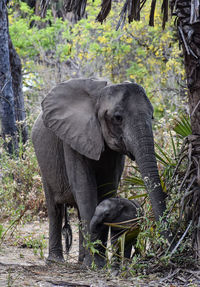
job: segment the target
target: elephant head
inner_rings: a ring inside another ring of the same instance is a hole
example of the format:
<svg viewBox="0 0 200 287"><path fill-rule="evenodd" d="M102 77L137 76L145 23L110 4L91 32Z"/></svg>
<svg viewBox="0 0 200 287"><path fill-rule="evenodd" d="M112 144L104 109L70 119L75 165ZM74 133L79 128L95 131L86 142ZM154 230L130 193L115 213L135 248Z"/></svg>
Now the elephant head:
<svg viewBox="0 0 200 287"><path fill-rule="evenodd" d="M106 227L103 223L107 222L110 223L117 223L131 220L137 218L139 210L141 207L137 201L133 200L129 200L125 198L108 198L110 199L106 199L99 203L95 210L95 212L91 220L90 224L90 228L91 232L96 234L101 232ZM119 232L119 229L116 227L112 227L112 230Z"/></svg>
<svg viewBox="0 0 200 287"><path fill-rule="evenodd" d="M47 95L42 104L44 124L53 131L61 139L68 144L79 153L93 160L99 160L106 144L111 149L120 153L125 154L133 160L136 160L150 196L150 198L155 216L157 220L162 216L165 209L165 195L162 190L160 182L154 150L154 144L152 126L153 108L142 87L136 84L130 83L125 83L113 85L107 85L107 81L102 81L91 79L72 79L57 86Z"/></svg>

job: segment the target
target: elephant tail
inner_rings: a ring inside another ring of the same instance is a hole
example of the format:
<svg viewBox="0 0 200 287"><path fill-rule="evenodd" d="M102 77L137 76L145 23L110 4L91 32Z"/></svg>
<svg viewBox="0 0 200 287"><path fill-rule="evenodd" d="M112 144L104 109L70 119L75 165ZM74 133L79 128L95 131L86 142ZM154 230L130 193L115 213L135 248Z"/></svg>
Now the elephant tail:
<svg viewBox="0 0 200 287"><path fill-rule="evenodd" d="M64 205L64 213L65 223L62 229L62 233L65 239L65 245L66 253L68 254L70 249L72 245L72 231L69 220L68 215L67 205L65 203Z"/></svg>

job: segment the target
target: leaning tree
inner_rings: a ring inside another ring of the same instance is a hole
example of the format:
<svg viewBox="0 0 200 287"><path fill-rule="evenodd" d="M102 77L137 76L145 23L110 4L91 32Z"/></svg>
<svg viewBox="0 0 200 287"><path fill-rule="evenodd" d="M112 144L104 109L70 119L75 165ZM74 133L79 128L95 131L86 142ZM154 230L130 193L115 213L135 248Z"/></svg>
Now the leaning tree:
<svg viewBox="0 0 200 287"><path fill-rule="evenodd" d="M16 124L14 106L14 96L12 84L12 77L10 68L9 45L8 29L7 14L7 9L6 2L8 1L3 0L0 4L0 107L1 125L2 135L5 139L6 135L12 136L8 144L8 149L10 153L13 151L13 146L16 150Z"/></svg>
<svg viewBox="0 0 200 287"><path fill-rule="evenodd" d="M187 160L187 164L184 176L179 180L181 188L184 190L182 202L183 204L184 216L188 224L192 224L194 228L193 237L194 248L197 256L200 257L200 0L163 0L161 8L163 16L162 27L164 29L170 13L174 16L180 43L182 46L183 51L188 91L188 99L192 131L192 134L185 139L184 144L178 165L186 158ZM140 20L140 12L148 0L125 0L119 17L119 21L116 28L123 27L126 20L130 23L134 20ZM63 0L63 9L67 12L73 12L77 20L80 19L84 16L87 0ZM112 7L112 0L102 0L100 11L96 19L102 23L107 17ZM149 25L154 27L154 18L157 1L156 0L152 0L151 3L149 15ZM44 17L50 0L41 0L41 16ZM179 166L176 168L177 171Z"/></svg>
<svg viewBox="0 0 200 287"><path fill-rule="evenodd" d="M1 130L1 134L4 139L8 136L10 139L9 141L5 141L5 145L7 148L9 153L17 152L19 134L22 139L23 143L25 143L27 139L27 128L25 122L25 112L23 95L22 88L22 68L21 61L13 45L9 35L8 15L7 6L10 1L4 0L0 1L0 108Z"/></svg>

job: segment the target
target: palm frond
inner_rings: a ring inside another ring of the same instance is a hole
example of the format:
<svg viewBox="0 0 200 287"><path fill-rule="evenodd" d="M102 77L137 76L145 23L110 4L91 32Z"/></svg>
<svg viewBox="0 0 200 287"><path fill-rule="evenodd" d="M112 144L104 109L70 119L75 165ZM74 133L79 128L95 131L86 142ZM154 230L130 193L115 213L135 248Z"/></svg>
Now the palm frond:
<svg viewBox="0 0 200 287"><path fill-rule="evenodd" d="M145 186L144 182L142 178L138 176L131 175L131 176L126 178L125 181L128 183L135 185L139 188L144 188Z"/></svg>
<svg viewBox="0 0 200 287"><path fill-rule="evenodd" d="M178 153L178 149L177 148L173 137L171 131L170 131L171 145L172 143L173 153L175 158L177 158Z"/></svg>
<svg viewBox="0 0 200 287"><path fill-rule="evenodd" d="M178 135L183 138L188 136L192 134L191 124L190 122L190 118L187 116L186 115L182 115L179 120L175 120L175 125L174 130L177 134Z"/></svg>
<svg viewBox="0 0 200 287"><path fill-rule="evenodd" d="M63 7L66 12L73 12L74 15L77 20L79 20L84 16L85 12L86 4L87 4L87 0L64 0L63 3ZM41 0L40 5L40 14L42 18L46 16L46 14L48 7L50 3L57 2L57 0Z"/></svg>
<svg viewBox="0 0 200 287"><path fill-rule="evenodd" d="M130 196L127 198L130 200L136 199L144 197L146 198L147 197L147 193L142 193L144 194L141 194Z"/></svg>
<svg viewBox="0 0 200 287"><path fill-rule="evenodd" d="M134 229L138 228L138 222L144 218L142 217L139 217L135 218L128 220L120 222L114 222L116 223L110 222L104 222L104 225L116 228L123 229Z"/></svg>
<svg viewBox="0 0 200 287"><path fill-rule="evenodd" d="M105 20L111 9L112 0L104 0L106 1L102 1L101 8L101 9L96 19L98 21L102 23L103 23L104 19Z"/></svg>
<svg viewBox="0 0 200 287"><path fill-rule="evenodd" d="M124 4L120 13L118 23L116 29L122 28L127 18L130 24L133 20L140 21L140 13L147 0L124 0ZM66 12L72 12L77 20L80 20L84 16L87 0L63 0L63 6ZM101 4L101 8L99 13L96 18L96 20L102 23L107 17L110 12L112 5L112 0L102 0ZM166 23L168 19L168 12L169 0L163 0L162 5L163 21L162 25L164 29ZM58 0L41 0L40 5L40 11L41 17L45 17L47 9L50 3L51 2L55 2ZM154 21L155 9L157 0L152 0L151 2L150 19L149 24L154 27Z"/></svg>
<svg viewBox="0 0 200 287"><path fill-rule="evenodd" d="M123 27L126 19L127 17L130 24L133 20L139 21L137 20L140 20L140 12L146 2L146 0L125 0L124 3L123 7L120 13L120 18L117 25L116 30ZM102 0L101 9L97 17L97 21L103 22L107 17L111 9L112 1L113 0ZM166 23L168 19L168 11L169 1L167 0L163 0L162 7L163 19L163 23L162 25L164 29ZM152 0L151 5L150 17L150 21L149 22L150 26L154 26L154 19L156 3L157 0Z"/></svg>

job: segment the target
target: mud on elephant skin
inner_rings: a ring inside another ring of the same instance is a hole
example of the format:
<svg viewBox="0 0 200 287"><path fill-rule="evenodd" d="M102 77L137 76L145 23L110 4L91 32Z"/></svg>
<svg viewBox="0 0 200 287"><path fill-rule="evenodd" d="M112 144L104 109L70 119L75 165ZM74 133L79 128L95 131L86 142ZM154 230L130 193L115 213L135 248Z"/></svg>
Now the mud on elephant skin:
<svg viewBox="0 0 200 287"><path fill-rule="evenodd" d="M162 190L155 157L152 127L153 108L142 87L136 84L126 82L119 84L108 85L106 81L80 78L67 81L60 84L51 90L44 99L42 103L42 110L33 127L32 134L32 139L41 172L48 210L49 222L49 260L63 261L63 253L61 239L62 222L64 209L64 204L71 205L77 207L79 216L83 226L83 234L89 233L93 239L89 226L96 207L104 198L114 196L120 180L124 165L124 156L126 155L137 162L142 176L145 180L156 219L163 215L165 208L165 195ZM89 266L91 258L88 250L82 248L79 259ZM102 233L99 238L103 243L107 241L107 233ZM103 263L100 256L96 255L96 265L102 265ZM84 238L80 236L81 244Z"/></svg>
<svg viewBox="0 0 200 287"><path fill-rule="evenodd" d="M130 221L135 219L142 215L142 209L139 203L135 200L129 200L125 198L116 198L112 198L106 199L99 203L95 210L95 212L91 220L90 225L90 231L98 236L98 235L102 233L107 232L109 226L103 223L116 223L116 226L110 226L111 232L111 241L112 245L116 244L118 239L127 229L125 228L127 225L130 226ZM139 233L139 226L135 229L134 235L129 238L128 233L125 239L124 254L124 258L131 258L132 245L135 249L135 252L139 252L135 246L137 242L137 237ZM132 221L132 225L137 221ZM117 223L119 226L118 228ZM119 254L119 249L118 252Z"/></svg>

